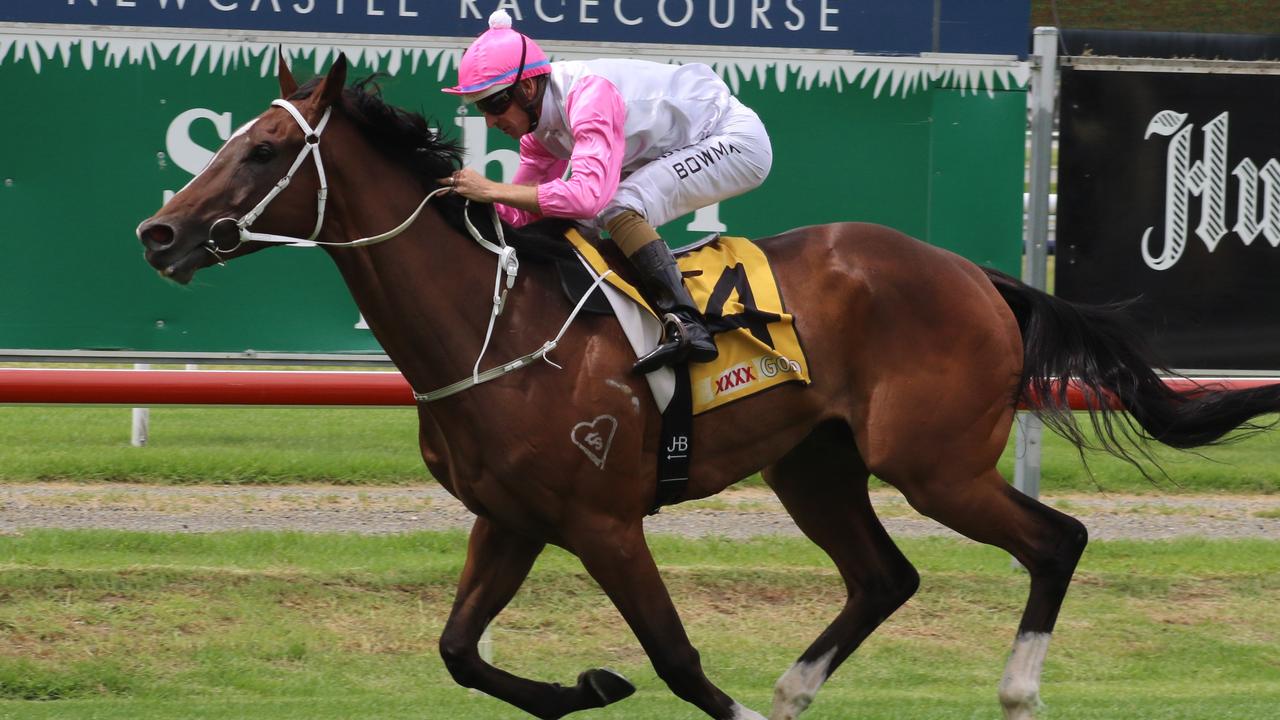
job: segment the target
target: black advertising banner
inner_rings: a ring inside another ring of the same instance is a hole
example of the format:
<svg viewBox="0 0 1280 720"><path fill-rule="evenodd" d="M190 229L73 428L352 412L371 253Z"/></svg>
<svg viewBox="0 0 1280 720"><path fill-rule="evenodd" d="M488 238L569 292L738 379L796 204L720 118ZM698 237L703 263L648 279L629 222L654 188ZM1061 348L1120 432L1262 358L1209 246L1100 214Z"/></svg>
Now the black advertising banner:
<svg viewBox="0 0 1280 720"><path fill-rule="evenodd" d="M1179 369L1280 371L1280 160L1280 75L1062 69L1056 277L1056 294L1068 299L1095 303L1137 299L1134 309L1152 331L1156 349L1170 366Z"/></svg>

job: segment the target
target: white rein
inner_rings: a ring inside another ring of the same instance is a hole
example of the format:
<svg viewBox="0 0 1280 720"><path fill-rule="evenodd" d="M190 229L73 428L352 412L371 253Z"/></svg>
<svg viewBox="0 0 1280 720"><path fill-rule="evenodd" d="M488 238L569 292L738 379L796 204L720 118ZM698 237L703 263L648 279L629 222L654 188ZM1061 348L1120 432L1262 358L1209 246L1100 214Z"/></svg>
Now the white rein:
<svg viewBox="0 0 1280 720"><path fill-rule="evenodd" d="M452 188L440 188L429 193L409 217L397 227L381 234L345 242L324 242L317 240L324 222L328 191L327 179L319 147L320 138L329 121L332 108L327 108L314 130L291 101L276 99L271 105L286 109L304 132L304 145L287 173L254 208L239 219L223 218L214 223L205 248L221 261L221 255L233 252L247 241L285 244L294 247L359 247L373 245L400 235L412 225L432 198ZM515 249L505 243L502 224L495 208L491 207L492 217L497 243L488 241L472 223L468 213L469 199L462 214L469 234L479 245L498 256L492 308L482 347L470 376L442 388L426 393L413 392L417 402L428 402L449 396L527 366L541 359L558 368L546 355L557 345L590 296L610 273L597 277L593 285L581 298L555 337L536 350L512 361L481 372L480 364L491 340L497 318L504 309L507 293L514 285L519 269L519 263ZM248 227L258 219L272 201L288 186L308 155L313 158L319 179L317 194L317 222L310 236L306 239L266 233L254 233ZM213 238L214 230L220 223L234 223L237 233L237 243L230 249L219 248Z"/></svg>

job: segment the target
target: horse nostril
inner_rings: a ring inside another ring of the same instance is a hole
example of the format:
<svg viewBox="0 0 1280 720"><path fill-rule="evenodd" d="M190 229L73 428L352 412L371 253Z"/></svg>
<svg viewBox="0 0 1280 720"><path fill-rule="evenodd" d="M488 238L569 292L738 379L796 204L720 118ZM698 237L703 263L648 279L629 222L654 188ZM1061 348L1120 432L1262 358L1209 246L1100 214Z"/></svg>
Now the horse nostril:
<svg viewBox="0 0 1280 720"><path fill-rule="evenodd" d="M162 251L172 246L176 238L176 233L171 226L161 223L150 223L139 229L138 236L146 248L153 251Z"/></svg>

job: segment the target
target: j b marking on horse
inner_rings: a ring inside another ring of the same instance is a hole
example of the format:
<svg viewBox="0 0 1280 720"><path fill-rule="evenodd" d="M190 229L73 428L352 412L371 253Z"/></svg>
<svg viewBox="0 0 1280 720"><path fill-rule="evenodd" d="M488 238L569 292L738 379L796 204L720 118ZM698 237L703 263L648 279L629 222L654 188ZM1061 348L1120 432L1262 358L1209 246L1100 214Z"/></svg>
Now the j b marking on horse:
<svg viewBox="0 0 1280 720"><path fill-rule="evenodd" d="M581 422L575 425L571 433L571 441L579 447L598 468L603 469L617 429L618 423L617 419L610 415L601 415L590 421Z"/></svg>
<svg viewBox="0 0 1280 720"><path fill-rule="evenodd" d="M1081 522L1013 489L997 471L1018 404L1025 404L1069 439L1082 437L1066 402L1069 376L1092 398L1119 398L1146 435L1174 448L1203 447L1257 415L1280 411L1280 386L1178 392L1165 385L1136 341L1144 332L1115 309L1070 303L887 228L855 222L806 227L759 241L804 344L812 384L788 383L693 417L698 452L690 460L685 500L709 497L758 471L795 521L834 561L841 580L830 588L839 611L776 684L770 720L793 720L861 643L917 591L921 577L880 524L866 492L871 474L900 491L914 509L976 541L1004 549L1027 569L1030 589L996 697L1009 720L1034 717L1050 637L1088 536ZM490 352L509 359L554 337L561 369L533 360L461 394L418 393L420 451L433 476L477 513L454 604L440 637L440 657L453 679L544 719L620 702L636 690L623 676L601 668L587 669L572 685L520 677L483 660L477 646L484 630L514 597L548 543L574 553L615 605L671 692L716 720L763 720L708 679L645 540L644 522L657 492L658 453L681 448L657 446L662 417L630 369L636 355L620 329L601 318L564 323L572 309L550 264L528 263L519 283L513 281ZM326 76L300 89L281 61L280 99L230 141L204 171L136 231L149 265L184 285L201 269L279 244L320 245L338 268L375 336L416 392L441 387L458 377L489 377L460 348L479 345L497 316L486 307L496 282L493 252L471 233L467 208L438 183L461 166L459 146L432 133L425 119L390 107L364 85L346 89L346 59L340 56ZM1090 409L1106 448L1126 456L1111 402ZM564 233L505 228L516 248L560 248ZM352 240L348 228L393 228L379 236ZM565 472L582 466L579 451L603 472ZM595 391L623 385L633 393ZM757 378L783 363L756 369ZM751 376L732 374L738 387Z"/></svg>

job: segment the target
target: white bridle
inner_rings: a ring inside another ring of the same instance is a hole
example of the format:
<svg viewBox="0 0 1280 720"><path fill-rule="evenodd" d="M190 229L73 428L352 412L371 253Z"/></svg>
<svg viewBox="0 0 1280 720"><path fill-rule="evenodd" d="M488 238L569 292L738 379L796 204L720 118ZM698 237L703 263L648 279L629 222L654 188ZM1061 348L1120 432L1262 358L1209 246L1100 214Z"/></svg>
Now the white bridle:
<svg viewBox="0 0 1280 720"><path fill-rule="evenodd" d="M286 100L276 98L271 105L286 109L304 132L304 144L289 170L255 207L238 220L229 217L213 222L205 248L221 262L220 255L232 253L247 241L285 244L294 247L359 247L379 243L397 236L410 227L433 197L452 188L443 187L429 193L410 216L396 228L381 234L345 242L323 242L317 240L324 222L328 191L327 179L319 147L320 138L329 120L332 108L326 109L317 126L313 129L294 104ZM428 402L449 396L532 364L540 359L555 365L546 355L557 345L590 296L611 272L606 271L581 298L556 336L533 352L485 371L480 370L480 364L491 340L497 317L502 313L508 291L514 286L519 267L515 249L505 243L501 221L495 208L491 208L497 243L489 242L473 225L465 208L463 214L464 222L472 238L483 247L499 256L493 296L493 305L484 341L471 376L435 391L424 393L413 391L418 402ZM271 202L288 186L308 155L313 158L319 179L317 194L317 222L311 234L307 239L266 233L254 233L248 227L259 218ZM222 223L233 223L237 232L237 243L229 249L218 248L213 231Z"/></svg>
<svg viewBox="0 0 1280 720"><path fill-rule="evenodd" d="M278 99L273 101L272 105L286 110L304 131L304 144L287 173L251 210L239 219L224 218L213 223L206 246L215 256L234 252L246 241L281 243L297 246L314 246L323 225L327 203L328 185L319 148L320 137L330 118L332 108L326 109L318 125L313 129L295 106L287 100ZM255 233L248 229L257 220L275 198L286 189L308 156L314 159L319 181L317 193L317 219L315 227L310 236L305 239L266 233ZM214 237L216 228L227 222L234 223L237 231L237 243L230 249L219 248Z"/></svg>
<svg viewBox="0 0 1280 720"><path fill-rule="evenodd" d="M440 188L427 195L410 217L394 229L381 234L345 242L325 242L317 240L324 224L328 192L327 178L319 146L321 136L331 116L332 108L327 108L316 127L312 128L294 104L286 100L276 98L271 105L285 109L304 132L304 144L287 173L253 208L238 220L230 217L215 221L210 229L210 236L204 247L221 260L221 255L232 253L247 241L283 244L295 247L331 246L336 247L359 247L375 244L395 237L403 232L415 221L427 204L435 195L446 192L449 188ZM319 182L317 193L317 218L315 226L309 237L305 238L250 231L250 226L263 214L270 203L287 188L308 156L314 160ZM220 248L214 238L216 229L224 223L232 223L236 229L237 244L228 249ZM501 250L479 237L478 232L472 234L487 247L501 255ZM502 240L500 222L498 235L501 248L507 248Z"/></svg>

